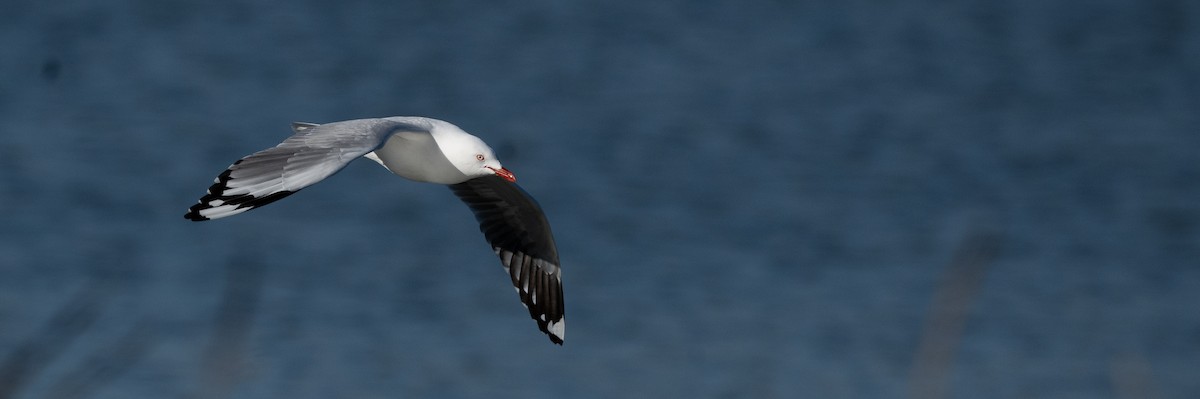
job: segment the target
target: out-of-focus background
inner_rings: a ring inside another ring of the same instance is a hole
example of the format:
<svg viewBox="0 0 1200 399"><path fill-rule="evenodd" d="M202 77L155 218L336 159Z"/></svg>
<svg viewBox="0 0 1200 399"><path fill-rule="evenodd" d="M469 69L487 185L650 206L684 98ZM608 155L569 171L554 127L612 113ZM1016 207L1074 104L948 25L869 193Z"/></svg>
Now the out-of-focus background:
<svg viewBox="0 0 1200 399"><path fill-rule="evenodd" d="M1200 393L1200 2L1186 0L799 2L658 1L623 4L599 1L464 2L316 1L17 1L3 2L0 28L0 398L654 397L757 398L1184 398ZM569 323L565 347L553 346L528 317L466 208L446 188L400 180L371 162L355 162L337 176L268 207L217 222L192 223L181 216L230 162L285 139L292 121L322 122L393 115L424 115L451 121L488 141L547 211L561 251Z"/></svg>

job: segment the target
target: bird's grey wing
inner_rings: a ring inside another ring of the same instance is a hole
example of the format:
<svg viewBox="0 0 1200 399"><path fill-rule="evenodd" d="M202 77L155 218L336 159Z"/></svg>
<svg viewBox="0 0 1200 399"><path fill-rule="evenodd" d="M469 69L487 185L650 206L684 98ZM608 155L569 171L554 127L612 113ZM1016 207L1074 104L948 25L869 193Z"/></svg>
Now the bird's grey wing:
<svg viewBox="0 0 1200 399"><path fill-rule="evenodd" d="M321 125L302 123L293 123L294 134L276 146L247 156L235 162L215 179L205 195L185 213L186 220L201 221L231 216L279 200L320 181L341 170L351 161L381 146L390 135L398 131L428 131L425 127L381 119L362 119Z"/></svg>
<svg viewBox="0 0 1200 399"><path fill-rule="evenodd" d="M315 127L320 126L320 124L305 122L292 122L292 128L294 132L298 133Z"/></svg>
<svg viewBox="0 0 1200 399"><path fill-rule="evenodd" d="M565 332L564 306L558 254L549 224L539 205L520 187L497 176L484 176L449 186L451 190L472 210L486 239L500 259L522 301L541 330L547 334L552 342L562 345Z"/></svg>

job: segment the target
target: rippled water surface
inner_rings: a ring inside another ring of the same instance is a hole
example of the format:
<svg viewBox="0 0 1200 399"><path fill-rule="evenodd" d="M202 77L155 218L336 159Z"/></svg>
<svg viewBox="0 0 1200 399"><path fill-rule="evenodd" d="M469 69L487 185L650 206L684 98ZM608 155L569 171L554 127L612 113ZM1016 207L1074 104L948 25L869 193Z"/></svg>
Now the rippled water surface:
<svg viewBox="0 0 1200 399"><path fill-rule="evenodd" d="M320 2L15 1L0 12L0 364L0 397L234 397L238 398L429 397L613 398L618 397L823 397L1120 398L1187 397L1199 392L1200 312L1200 5L1192 1L846 2L826 5L789 2L528 2L502 5L452 1L418 5L379 1ZM390 115L423 115L449 120L489 142L545 209L555 230L563 264L569 325L565 347L553 346L529 319L465 207L444 187L402 181L370 162L356 162L332 178L264 209L217 221L193 224L181 216L229 162L285 139L291 121L321 122Z"/></svg>

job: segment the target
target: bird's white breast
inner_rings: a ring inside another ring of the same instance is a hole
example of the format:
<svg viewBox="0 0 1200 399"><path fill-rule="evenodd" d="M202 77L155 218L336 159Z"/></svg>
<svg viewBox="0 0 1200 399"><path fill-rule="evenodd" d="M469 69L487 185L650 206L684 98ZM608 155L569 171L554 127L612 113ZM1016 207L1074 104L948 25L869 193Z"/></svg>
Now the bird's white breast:
<svg viewBox="0 0 1200 399"><path fill-rule="evenodd" d="M397 132L388 139L383 146L365 156L380 163L390 171L397 175L411 180L442 184L456 184L468 180L468 176L464 174L447 159L431 134L427 132Z"/></svg>

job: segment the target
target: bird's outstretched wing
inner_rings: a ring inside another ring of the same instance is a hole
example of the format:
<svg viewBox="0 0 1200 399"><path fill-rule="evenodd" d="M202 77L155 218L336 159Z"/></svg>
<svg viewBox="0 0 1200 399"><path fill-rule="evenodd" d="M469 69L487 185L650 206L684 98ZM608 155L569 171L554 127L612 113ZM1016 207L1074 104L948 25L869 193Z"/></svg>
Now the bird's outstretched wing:
<svg viewBox="0 0 1200 399"><path fill-rule="evenodd" d="M231 216L274 202L322 180L343 169L348 163L381 146L390 135L398 131L428 131L425 127L381 119L361 119L322 125L306 123L293 123L294 134L276 146L250 155L238 160L216 178L206 194L183 217L195 222Z"/></svg>
<svg viewBox="0 0 1200 399"><path fill-rule="evenodd" d="M557 251L550 227L539 205L520 187L497 176L484 176L449 186L456 195L471 208L486 239L500 259L522 301L541 330L547 334L552 342L562 345L565 332L564 308L559 261Z"/></svg>

